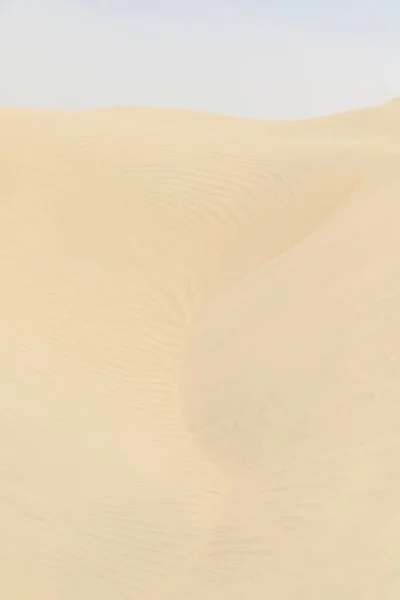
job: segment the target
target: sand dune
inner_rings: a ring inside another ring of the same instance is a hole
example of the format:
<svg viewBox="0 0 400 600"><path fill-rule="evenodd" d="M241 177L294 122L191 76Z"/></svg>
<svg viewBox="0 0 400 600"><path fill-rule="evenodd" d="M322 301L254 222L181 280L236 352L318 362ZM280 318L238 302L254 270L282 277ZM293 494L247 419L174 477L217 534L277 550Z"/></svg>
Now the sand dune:
<svg viewBox="0 0 400 600"><path fill-rule="evenodd" d="M0 596L12 600L319 600L398 600L400 592L400 402L400 145L400 100L384 106L294 123L272 123L175 110L127 108L70 113L0 109L0 403Z"/></svg>

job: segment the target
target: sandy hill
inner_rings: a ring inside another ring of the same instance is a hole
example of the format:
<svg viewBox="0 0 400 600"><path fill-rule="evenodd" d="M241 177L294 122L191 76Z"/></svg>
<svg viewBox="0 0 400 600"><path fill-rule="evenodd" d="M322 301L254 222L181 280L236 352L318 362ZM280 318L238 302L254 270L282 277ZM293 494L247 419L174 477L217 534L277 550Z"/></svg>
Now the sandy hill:
<svg viewBox="0 0 400 600"><path fill-rule="evenodd" d="M0 597L14 600L398 600L400 596L400 155L400 100L383 106L293 123L270 123L175 110L126 108L69 113L0 109Z"/></svg>

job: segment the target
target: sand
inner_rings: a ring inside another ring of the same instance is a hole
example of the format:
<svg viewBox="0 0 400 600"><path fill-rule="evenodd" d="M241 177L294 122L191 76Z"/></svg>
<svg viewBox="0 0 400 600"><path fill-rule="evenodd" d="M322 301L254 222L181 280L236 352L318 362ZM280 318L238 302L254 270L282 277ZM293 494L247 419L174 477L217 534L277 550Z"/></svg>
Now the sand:
<svg viewBox="0 0 400 600"><path fill-rule="evenodd" d="M69 113L0 109L0 597L16 600L399 600L400 584L400 100L383 106L300 122L272 123L167 109L123 108Z"/></svg>

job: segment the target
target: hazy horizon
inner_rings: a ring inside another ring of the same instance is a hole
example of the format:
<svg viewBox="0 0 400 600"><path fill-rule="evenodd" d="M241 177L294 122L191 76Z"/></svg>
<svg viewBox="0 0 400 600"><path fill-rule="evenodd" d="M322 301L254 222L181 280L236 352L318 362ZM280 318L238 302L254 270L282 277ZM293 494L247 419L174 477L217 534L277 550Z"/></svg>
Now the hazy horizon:
<svg viewBox="0 0 400 600"><path fill-rule="evenodd" d="M261 119L283 119L306 118L385 102L400 94L400 44L396 35L396 24L400 19L400 7L388 1L366 6L358 0L341 1L334 6L321 8L317 2L308 0L299 4L292 0L270 2L264 7L260 1L219 2L217 10L210 0L203 2L171 1L167 6L159 0L151 0L144 9L139 3L125 0L96 3L92 0L74 0L65 7L61 2L44 0L33 3L22 1L2 2L0 9L0 50L4 59L0 71L0 106L72 110L116 106L158 106L199 110Z"/></svg>

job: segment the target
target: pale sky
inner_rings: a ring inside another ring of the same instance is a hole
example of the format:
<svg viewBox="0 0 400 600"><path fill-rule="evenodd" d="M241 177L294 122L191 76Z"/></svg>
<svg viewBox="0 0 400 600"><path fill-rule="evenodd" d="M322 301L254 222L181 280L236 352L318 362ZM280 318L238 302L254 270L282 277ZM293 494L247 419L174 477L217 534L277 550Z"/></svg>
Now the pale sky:
<svg viewBox="0 0 400 600"><path fill-rule="evenodd" d="M70 110L106 106L144 105L194 109L262 119L288 119L310 117L384 102L400 95L400 0L334 0L327 2L314 0L0 0L0 106L54 108Z"/></svg>

